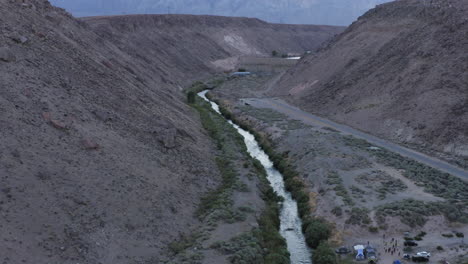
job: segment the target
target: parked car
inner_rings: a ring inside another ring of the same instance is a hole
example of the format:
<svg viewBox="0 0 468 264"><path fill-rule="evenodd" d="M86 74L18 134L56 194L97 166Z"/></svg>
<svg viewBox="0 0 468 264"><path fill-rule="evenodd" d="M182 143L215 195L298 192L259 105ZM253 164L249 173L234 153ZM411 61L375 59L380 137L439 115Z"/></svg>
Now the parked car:
<svg viewBox="0 0 468 264"><path fill-rule="evenodd" d="M430 258L431 254L429 252L423 251L422 252L418 252L416 255L418 256Z"/></svg>
<svg viewBox="0 0 468 264"><path fill-rule="evenodd" d="M429 258L428 257L420 256L412 256L411 260L414 262L429 262Z"/></svg>
<svg viewBox="0 0 468 264"><path fill-rule="evenodd" d="M344 247L339 247L341 248L338 248L334 251L338 254L347 254L351 252L348 248Z"/></svg>
<svg viewBox="0 0 468 264"><path fill-rule="evenodd" d="M418 245L415 241L411 240L408 240L404 242L404 246L418 246Z"/></svg>

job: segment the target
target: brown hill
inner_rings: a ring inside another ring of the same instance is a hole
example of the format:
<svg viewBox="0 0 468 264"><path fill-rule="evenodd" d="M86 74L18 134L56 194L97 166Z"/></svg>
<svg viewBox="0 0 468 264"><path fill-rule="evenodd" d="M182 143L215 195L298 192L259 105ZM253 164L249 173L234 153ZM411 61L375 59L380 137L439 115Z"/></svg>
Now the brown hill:
<svg viewBox="0 0 468 264"><path fill-rule="evenodd" d="M6 263L157 263L159 256L168 243L197 223L193 213L202 194L219 183L221 178L214 163L214 147L198 121L198 115L184 103L184 98L177 88L213 71L210 62L249 53L228 46L209 37L213 29L205 29L201 23L195 31L190 28L196 21L196 17L137 16L87 19L91 26L52 6L45 0L12 1L0 0L0 155L0 233L0 259ZM298 27L300 45L294 43L295 27L270 25L254 20L239 19L239 28L233 36L242 36L247 49L266 53L273 48L291 50L311 48L318 43L315 38L322 39L339 29L323 33L320 27ZM258 33L259 39L238 32L249 23L266 26L269 31L278 30L277 38L260 39L265 33ZM216 19L221 30L223 18L200 18L210 24L209 19ZM227 19L228 23L235 23L236 19Z"/></svg>
<svg viewBox="0 0 468 264"><path fill-rule="evenodd" d="M466 159L468 154L468 10L466 1L452 0L448 1L436 0L426 1L405 0L381 5L364 15L344 32L335 38L316 54L306 57L296 67L285 74L272 90L272 94L287 96L294 102L307 110L389 139L427 149L433 149Z"/></svg>

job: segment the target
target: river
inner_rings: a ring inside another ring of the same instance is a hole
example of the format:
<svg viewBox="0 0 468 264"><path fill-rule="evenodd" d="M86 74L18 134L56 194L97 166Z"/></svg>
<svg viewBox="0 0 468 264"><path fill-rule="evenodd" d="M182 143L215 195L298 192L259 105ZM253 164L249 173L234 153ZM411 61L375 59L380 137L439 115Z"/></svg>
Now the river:
<svg viewBox="0 0 468 264"><path fill-rule="evenodd" d="M274 168L273 163L265 152L261 148L253 135L249 132L241 128L230 120L226 120L243 136L249 154L263 165L267 173L267 178L272 187L277 194L284 199L281 209L280 216L280 234L285 238L290 255L291 264L311 264L311 251L305 242L305 238L302 232L302 223L298 213L298 209L296 201L293 199L290 193L286 191L282 174ZM221 115L220 108L216 103L209 100L206 95L210 90L206 90L198 94L201 98L210 103L212 109Z"/></svg>

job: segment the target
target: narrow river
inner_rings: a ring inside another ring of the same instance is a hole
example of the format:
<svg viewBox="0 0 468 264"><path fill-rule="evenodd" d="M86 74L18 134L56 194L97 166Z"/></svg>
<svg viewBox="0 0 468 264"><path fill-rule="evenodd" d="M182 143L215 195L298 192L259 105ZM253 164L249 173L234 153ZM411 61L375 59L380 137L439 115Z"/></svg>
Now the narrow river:
<svg viewBox="0 0 468 264"><path fill-rule="evenodd" d="M280 225L280 233L286 240L288 249L291 255L291 264L311 264L311 252L307 245L306 246L305 238L302 232L302 223L299 217L297 205L295 200L293 200L291 194L286 191L282 174L273 167L273 163L265 152L260 147L254 136L229 120L227 120L243 137L249 154L254 158L260 161L267 173L267 178L275 192L284 199L280 214L281 227ZM217 104L209 100L206 96L208 89L198 94L200 97L211 104L212 109L221 115L219 107Z"/></svg>

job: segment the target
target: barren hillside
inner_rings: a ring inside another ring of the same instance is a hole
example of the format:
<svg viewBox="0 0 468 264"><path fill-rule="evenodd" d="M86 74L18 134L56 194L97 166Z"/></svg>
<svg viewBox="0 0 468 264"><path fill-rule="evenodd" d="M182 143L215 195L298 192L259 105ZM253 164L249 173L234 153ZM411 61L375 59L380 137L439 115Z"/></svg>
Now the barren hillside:
<svg viewBox="0 0 468 264"><path fill-rule="evenodd" d="M326 40L343 31L342 27L304 25L292 25L270 24L257 19L208 16L178 15L133 15L130 16L92 17L83 19L99 34L105 38L110 40L125 52L136 58L157 68L164 67L166 79L184 81L184 79L200 78L200 74L207 74L216 69L233 70L240 56L270 56L273 50L283 53L293 52L298 53L316 49Z"/></svg>
<svg viewBox="0 0 468 264"><path fill-rule="evenodd" d="M210 62L245 53L208 37L215 31L200 25L194 32L186 28L192 21L182 24L186 17L175 17L182 25L172 29L159 27L165 17L124 17L91 19L92 28L85 22L77 20L43 0L10 1L0 0L0 171L1 184L0 189L0 259L5 263L156 263L164 248L180 234L189 231L198 221L192 216L201 196L220 182L220 177L214 162L214 147L199 122L198 115L184 103L182 94L176 88L214 70ZM255 20L251 22L278 31L278 40L266 39L268 44L237 32L225 35L235 38L242 35L248 48L264 54L274 47L291 50L311 48L331 33L322 33L321 28L298 27L299 37L287 40L294 34L295 28L286 26L271 26ZM293 31L289 36L281 31ZM140 22L129 23L135 19Z"/></svg>
<svg viewBox="0 0 468 264"><path fill-rule="evenodd" d="M466 159L468 154L468 10L466 1L456 0L445 1L437 0L427 1L404 0L382 5L370 11L361 18L317 53L305 58L293 69L283 76L273 89L272 94L285 96L308 111L313 112L395 141L435 150Z"/></svg>

